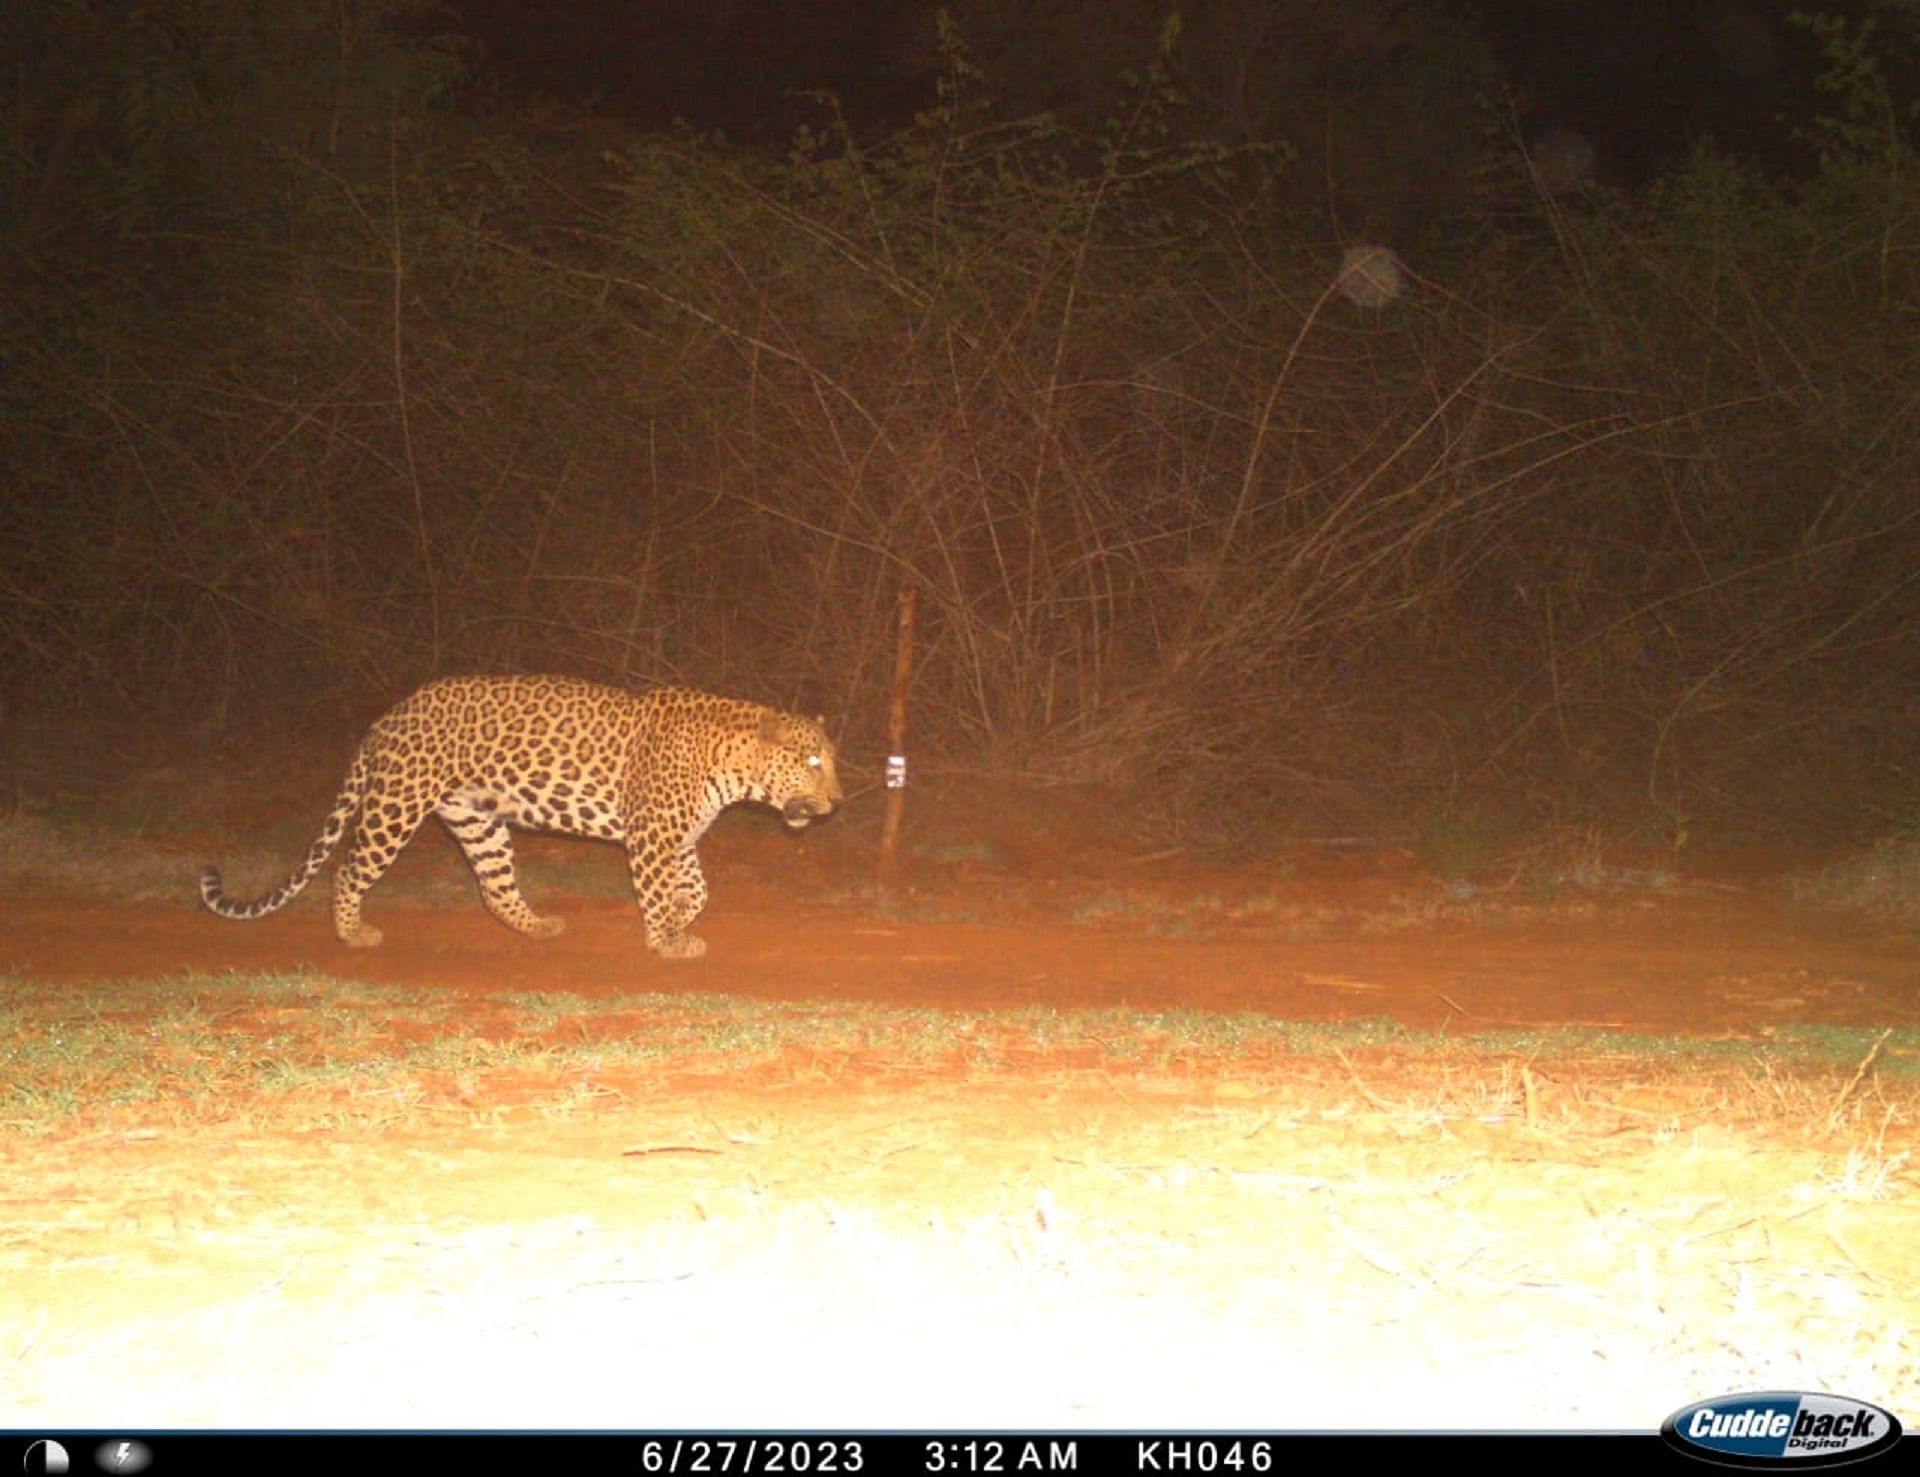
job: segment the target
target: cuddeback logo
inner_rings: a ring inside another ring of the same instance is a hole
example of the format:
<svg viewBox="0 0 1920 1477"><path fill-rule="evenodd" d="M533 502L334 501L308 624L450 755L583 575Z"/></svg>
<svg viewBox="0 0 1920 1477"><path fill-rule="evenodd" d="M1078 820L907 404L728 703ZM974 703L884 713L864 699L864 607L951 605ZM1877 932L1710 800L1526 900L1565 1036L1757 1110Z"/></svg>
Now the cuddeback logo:
<svg viewBox="0 0 1920 1477"><path fill-rule="evenodd" d="M1687 1406L1668 1418L1660 1430L1664 1439L1678 1450L1705 1461L1744 1467L1825 1467L1862 1460L1890 1448L1901 1439L1901 1423L1888 1412L1865 1402L1819 1393L1774 1391L1724 1396Z"/></svg>

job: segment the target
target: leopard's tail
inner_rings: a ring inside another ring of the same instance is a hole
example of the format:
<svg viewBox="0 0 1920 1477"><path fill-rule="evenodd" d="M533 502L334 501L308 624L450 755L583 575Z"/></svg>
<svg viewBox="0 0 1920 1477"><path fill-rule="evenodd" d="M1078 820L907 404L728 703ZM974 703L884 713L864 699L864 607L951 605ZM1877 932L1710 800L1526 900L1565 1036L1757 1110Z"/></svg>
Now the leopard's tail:
<svg viewBox="0 0 1920 1477"><path fill-rule="evenodd" d="M241 921L256 919L277 911L298 896L321 870L341 840L351 819L362 805L367 788L370 766L365 744L356 753L337 798L318 835L303 858L281 884L255 901L233 899L223 888L219 870L211 865L201 868L199 890L202 901L212 912L226 919Z"/></svg>

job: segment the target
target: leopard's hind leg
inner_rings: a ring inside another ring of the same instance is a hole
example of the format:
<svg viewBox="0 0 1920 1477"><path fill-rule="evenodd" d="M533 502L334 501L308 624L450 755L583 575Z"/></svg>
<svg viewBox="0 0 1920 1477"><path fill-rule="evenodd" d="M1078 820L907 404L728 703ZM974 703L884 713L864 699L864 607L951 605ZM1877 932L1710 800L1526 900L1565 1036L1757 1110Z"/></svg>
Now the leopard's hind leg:
<svg viewBox="0 0 1920 1477"><path fill-rule="evenodd" d="M382 930L363 923L360 916L363 897L382 877L433 808L430 799L404 795L389 796L380 780L370 782L349 851L335 873L332 904L334 928L341 941L351 947L370 948L382 943Z"/></svg>

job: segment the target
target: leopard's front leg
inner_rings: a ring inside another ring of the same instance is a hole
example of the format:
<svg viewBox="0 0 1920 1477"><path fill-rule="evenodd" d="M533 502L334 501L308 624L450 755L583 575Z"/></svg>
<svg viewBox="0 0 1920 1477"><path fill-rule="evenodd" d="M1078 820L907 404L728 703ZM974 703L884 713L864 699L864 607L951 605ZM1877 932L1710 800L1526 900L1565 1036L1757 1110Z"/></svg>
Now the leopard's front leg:
<svg viewBox="0 0 1920 1477"><path fill-rule="evenodd" d="M706 951L705 941L687 931L704 906L708 891L692 844L669 848L630 835L628 845L631 878L643 916L648 947L665 959L691 959L701 957Z"/></svg>

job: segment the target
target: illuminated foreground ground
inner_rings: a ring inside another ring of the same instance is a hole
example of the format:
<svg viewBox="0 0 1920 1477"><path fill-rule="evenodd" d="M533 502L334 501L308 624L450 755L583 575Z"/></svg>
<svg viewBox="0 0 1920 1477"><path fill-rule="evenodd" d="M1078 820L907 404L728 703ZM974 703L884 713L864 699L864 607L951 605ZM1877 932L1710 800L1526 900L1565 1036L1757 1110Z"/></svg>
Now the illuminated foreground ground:
<svg viewBox="0 0 1920 1477"><path fill-rule="evenodd" d="M387 906L388 950L334 950L318 908L239 928L187 911L40 899L0 902L11 1097L0 1149L0 1404L13 1426L1650 1427L1687 1401L1741 1388L1831 1389L1920 1418L1920 1204L1914 1169L1916 976L1899 939L1794 914L1770 896L1714 891L1493 918L1443 916L1345 932L1175 895L1147 917L1189 906L1211 926L1184 939L1159 926L905 920L825 905L786 909L749 879L716 904L708 964L678 973L636 955L632 916L613 902L574 902L563 939L531 946L466 907ZM66 1071L110 1052L118 1063L65 1102ZM1275 1020L1335 1022L1310 1041ZM1424 1037L1340 1024L1402 1020Z"/></svg>

